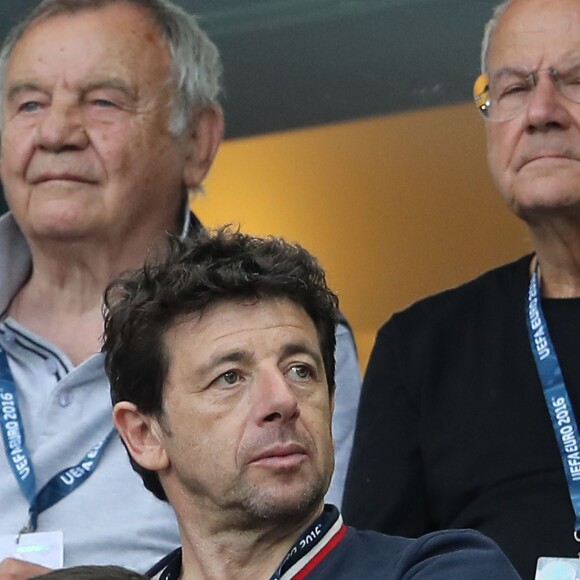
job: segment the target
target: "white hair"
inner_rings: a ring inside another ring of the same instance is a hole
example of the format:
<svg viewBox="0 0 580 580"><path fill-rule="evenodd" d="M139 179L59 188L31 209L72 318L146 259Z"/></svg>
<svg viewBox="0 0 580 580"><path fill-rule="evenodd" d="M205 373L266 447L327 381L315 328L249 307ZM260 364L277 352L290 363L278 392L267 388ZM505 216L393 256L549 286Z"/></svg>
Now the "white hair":
<svg viewBox="0 0 580 580"><path fill-rule="evenodd" d="M481 47L481 71L482 73L487 71L487 60L492 37L497 27L498 21L508 6L511 4L512 0L506 0L494 8L492 18L487 23L484 28L484 32Z"/></svg>
<svg viewBox="0 0 580 580"><path fill-rule="evenodd" d="M217 48L198 24L196 18L168 0L44 0L24 21L12 28L8 34L0 51L0 108L2 103L6 70L8 61L15 46L32 24L63 14L70 14L94 10L118 3L127 3L145 10L159 30L168 47L171 57L175 88L172 100L172 108L168 128L171 133L177 136L183 134L194 119L196 110L201 106L217 105L222 68Z"/></svg>

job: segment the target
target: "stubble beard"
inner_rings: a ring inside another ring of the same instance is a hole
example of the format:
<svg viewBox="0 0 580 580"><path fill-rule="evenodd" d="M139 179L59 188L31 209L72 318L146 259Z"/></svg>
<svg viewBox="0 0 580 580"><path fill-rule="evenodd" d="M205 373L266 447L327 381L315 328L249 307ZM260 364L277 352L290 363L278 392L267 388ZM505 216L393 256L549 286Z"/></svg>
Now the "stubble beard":
<svg viewBox="0 0 580 580"><path fill-rule="evenodd" d="M292 521L299 522L307 519L319 509L323 502L324 496L329 486L332 469L332 465L323 472L318 471L314 474L299 493L294 491L288 496L282 496L284 485L280 484L280 489L276 490L264 485L257 485L240 479L236 494L239 511L248 527L254 527L266 522L273 523L279 522L285 525Z"/></svg>

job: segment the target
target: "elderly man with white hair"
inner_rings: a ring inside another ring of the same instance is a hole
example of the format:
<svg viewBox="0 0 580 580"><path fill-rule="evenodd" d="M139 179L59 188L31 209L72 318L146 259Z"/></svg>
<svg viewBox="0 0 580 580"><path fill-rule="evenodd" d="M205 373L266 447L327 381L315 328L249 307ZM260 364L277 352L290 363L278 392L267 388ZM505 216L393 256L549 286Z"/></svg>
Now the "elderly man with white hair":
<svg viewBox="0 0 580 580"><path fill-rule="evenodd" d="M421 301L391 318L378 334L364 382L353 456L345 493L344 518L355 526L412 536L443 528L473 527L487 534L501 546L524 578L533 578L539 556L577 558L580 546L580 436L575 417L580 417L580 6L577 0L512 0L499 6L487 27L482 49L482 75L475 84L475 100L485 119L490 172L509 209L529 227L534 253L487 273L470 283Z"/></svg>
<svg viewBox="0 0 580 580"><path fill-rule="evenodd" d="M218 51L191 15L166 0L46 0L7 37L0 58L2 113L0 172L10 213L0 220L0 387L2 442L0 446L0 533L6 541L0 555L31 559L46 565L113 564L143 570L179 542L172 511L148 493L131 469L112 424L109 390L101 353L103 291L110 280L124 270L138 267L169 233L194 237L202 227L188 208L188 193L199 187L211 165L223 135L223 116L217 100L221 68ZM352 339L344 324L337 331L342 349L338 356L340 368L355 380L340 379L356 402L360 383ZM0 571L31 576L12 560L0 565Z"/></svg>

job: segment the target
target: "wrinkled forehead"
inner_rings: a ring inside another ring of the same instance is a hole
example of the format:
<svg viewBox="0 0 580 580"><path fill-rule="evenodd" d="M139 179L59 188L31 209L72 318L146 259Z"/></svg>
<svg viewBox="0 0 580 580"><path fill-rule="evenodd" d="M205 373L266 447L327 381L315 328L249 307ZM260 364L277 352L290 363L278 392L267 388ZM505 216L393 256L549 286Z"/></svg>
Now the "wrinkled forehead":
<svg viewBox="0 0 580 580"><path fill-rule="evenodd" d="M14 46L7 63L5 75L5 83L14 77L62 75L72 82L96 69L104 74L128 74L136 81L147 81L149 77L157 77L169 74L169 50L156 24L145 10L128 3L117 3L94 9L89 9L71 13L61 13L34 21L26 29Z"/></svg>
<svg viewBox="0 0 580 580"><path fill-rule="evenodd" d="M487 62L487 67L490 72L506 67L523 68L529 70L548 67L558 67L565 63L570 64L580 59L580 0L513 0L501 16L491 39Z"/></svg>

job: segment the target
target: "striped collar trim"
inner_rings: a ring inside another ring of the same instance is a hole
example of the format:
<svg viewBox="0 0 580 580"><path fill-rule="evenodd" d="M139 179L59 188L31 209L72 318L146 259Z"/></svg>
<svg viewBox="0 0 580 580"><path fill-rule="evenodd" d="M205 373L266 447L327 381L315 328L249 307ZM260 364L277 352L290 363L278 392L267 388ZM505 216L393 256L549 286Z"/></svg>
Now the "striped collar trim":
<svg viewBox="0 0 580 580"><path fill-rule="evenodd" d="M290 567L282 566L282 574L274 576L272 580L302 580L317 566L323 561L326 557L340 542L346 533L347 529L340 514L336 508L329 506L325 506L325 512L296 543L290 554L296 549L303 552L299 559L291 563ZM316 538L317 528L322 527L327 529ZM312 545L308 548L310 541Z"/></svg>

